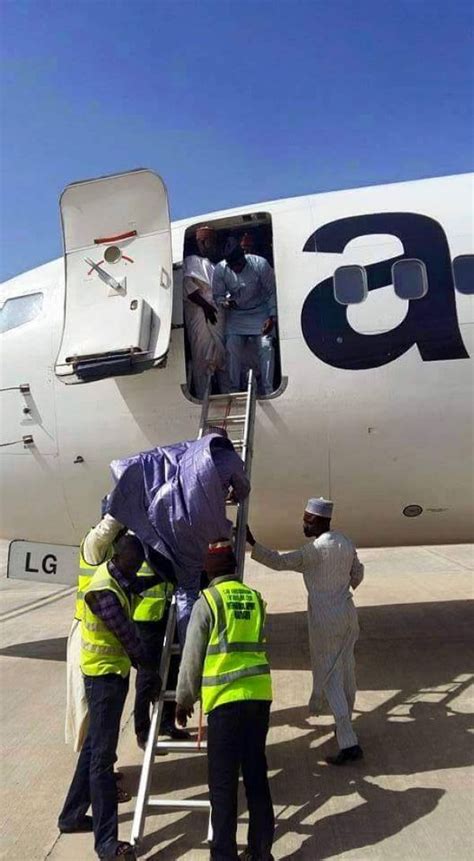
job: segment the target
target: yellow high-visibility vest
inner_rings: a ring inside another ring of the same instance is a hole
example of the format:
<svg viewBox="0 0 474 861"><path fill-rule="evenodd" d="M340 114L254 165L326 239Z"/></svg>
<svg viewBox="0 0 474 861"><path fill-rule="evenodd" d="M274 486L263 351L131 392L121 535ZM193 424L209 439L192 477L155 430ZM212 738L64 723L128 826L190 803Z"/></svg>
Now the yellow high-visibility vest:
<svg viewBox="0 0 474 861"><path fill-rule="evenodd" d="M174 588L170 582L164 581L134 596L132 605L133 613L133 620L143 622L156 622L161 620L165 613L168 603L171 599ZM136 576L144 578L154 576L154 573L145 561Z"/></svg>
<svg viewBox="0 0 474 861"><path fill-rule="evenodd" d="M263 630L265 618L265 604L260 594L238 580L228 580L210 587L202 592L213 614L213 626L206 653L203 671L201 697L205 714L223 703L244 700L272 700L272 690L270 670L265 650Z"/></svg>
<svg viewBox="0 0 474 861"><path fill-rule="evenodd" d="M79 554L79 564L78 581L76 594L75 611L75 618L79 620L83 619L84 602L83 598L85 589L89 584L99 565L91 565L87 563L83 555L84 539L80 545ZM110 547L103 562L107 562L112 558L113 552L113 547Z"/></svg>
<svg viewBox="0 0 474 861"><path fill-rule="evenodd" d="M83 601L83 617L81 623L81 668L84 675L89 676L99 676L112 673L127 677L131 666L130 658L117 637L93 612L86 601ZM108 569L107 562L98 567L84 591L84 597L90 592L96 592L106 590L113 592L117 597L126 615L131 619L131 609L130 602L126 594L117 581L113 578Z"/></svg>

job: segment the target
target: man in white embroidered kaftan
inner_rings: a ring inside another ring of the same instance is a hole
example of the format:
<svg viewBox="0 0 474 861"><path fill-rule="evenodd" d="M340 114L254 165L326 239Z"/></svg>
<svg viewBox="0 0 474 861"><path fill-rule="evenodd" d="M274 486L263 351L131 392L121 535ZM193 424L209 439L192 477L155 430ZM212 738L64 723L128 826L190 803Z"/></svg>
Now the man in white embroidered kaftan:
<svg viewBox="0 0 474 861"><path fill-rule="evenodd" d="M336 736L340 750L337 755L327 757L328 763L339 765L361 758L363 754L352 724L352 714L356 691L354 648L359 632L357 614L350 589L356 589L364 577L364 570L351 540L341 533L331 530L332 502L321 498L308 500L303 519L304 536L314 540L293 552L281 553L268 549L257 543L248 529L248 540L252 547L252 558L268 567L278 571L297 571L302 573L308 593L308 627L313 680L313 688L308 707L312 714L320 714L325 698L336 721Z"/></svg>

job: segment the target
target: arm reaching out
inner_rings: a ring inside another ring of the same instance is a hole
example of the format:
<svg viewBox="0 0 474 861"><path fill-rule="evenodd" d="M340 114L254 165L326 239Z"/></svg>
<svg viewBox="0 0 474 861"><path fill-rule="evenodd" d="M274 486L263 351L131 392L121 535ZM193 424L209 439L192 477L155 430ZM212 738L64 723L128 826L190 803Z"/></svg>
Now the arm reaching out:
<svg viewBox="0 0 474 861"><path fill-rule="evenodd" d="M354 590L359 586L362 581L364 577L364 565L360 561L357 556L357 552L355 552L351 570L350 575L350 587Z"/></svg>
<svg viewBox="0 0 474 861"><path fill-rule="evenodd" d="M187 631L185 643L182 655L176 691L177 704L180 710L179 714L182 719L191 715L194 704L199 697L201 686L202 674L212 623L211 612L205 598L202 595L194 605Z"/></svg>
<svg viewBox="0 0 474 861"><path fill-rule="evenodd" d="M224 263L219 263L214 270L212 281L212 287L213 299L217 306L223 306L226 301L225 269Z"/></svg>
<svg viewBox="0 0 474 861"><path fill-rule="evenodd" d="M249 495L251 487L250 482L247 477L244 470L243 465L237 469L239 470L233 472L231 476L231 485L234 497L237 502L241 502ZM240 458L238 458L241 464Z"/></svg>
<svg viewBox="0 0 474 861"><path fill-rule="evenodd" d="M105 560L110 547L118 535L124 527L119 521L107 513L97 525L89 531L83 542L83 556L88 565L97 565L102 564Z"/></svg>
<svg viewBox="0 0 474 861"><path fill-rule="evenodd" d="M281 553L267 548L255 541L252 549L251 558L276 571L296 571L303 574L306 570L305 547L286 553Z"/></svg>

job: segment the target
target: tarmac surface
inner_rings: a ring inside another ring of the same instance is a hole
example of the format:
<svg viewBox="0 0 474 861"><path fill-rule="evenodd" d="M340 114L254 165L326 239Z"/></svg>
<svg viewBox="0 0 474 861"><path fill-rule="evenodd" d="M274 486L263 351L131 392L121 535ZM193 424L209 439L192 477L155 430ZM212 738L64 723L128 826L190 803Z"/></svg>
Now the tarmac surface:
<svg viewBox="0 0 474 861"><path fill-rule="evenodd" d="M324 756L335 749L330 715L308 720L306 707L311 686L305 612L306 596L302 578L298 574L270 572L248 559L245 580L263 592L269 606L267 633L275 694L268 745L269 772L276 817L274 859L459 859L471 859L474 851L472 710L473 648L473 549L472 545L361 550L367 576L356 594L361 630L357 651L358 696L356 702L355 727L366 755L362 762L340 769L325 765ZM75 766L76 756L63 742L66 641L73 613L73 591L69 588L2 579L0 663L2 766L2 837L0 857L14 861L94 861L92 835L59 835L55 823ZM208 859L206 813L182 811L148 816L140 857L162 861ZM156 760L153 792L202 799L207 797L205 756L170 755ZM119 749L119 764L127 790L136 793L143 753L136 747L130 716L132 697L128 697ZM129 840L134 801L119 808L120 837ZM241 849L245 844L247 814L243 793L240 798L238 837ZM2 573L7 548L2 542Z"/></svg>

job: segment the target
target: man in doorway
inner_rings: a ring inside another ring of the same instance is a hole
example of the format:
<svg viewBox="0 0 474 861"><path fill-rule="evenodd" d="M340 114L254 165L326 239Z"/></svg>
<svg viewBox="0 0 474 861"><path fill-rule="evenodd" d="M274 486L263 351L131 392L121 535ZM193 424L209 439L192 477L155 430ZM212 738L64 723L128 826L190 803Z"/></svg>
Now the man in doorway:
<svg viewBox="0 0 474 861"><path fill-rule="evenodd" d="M246 254L240 245L236 244L225 254L225 259L215 267L212 283L213 298L217 306L226 308L226 325L225 329L228 373L230 391L237 391L241 390L241 372L245 360L254 370L257 376L259 396L271 394L273 390L273 342L267 343L275 328L276 320L276 289L274 271L264 258L254 254Z"/></svg>
<svg viewBox="0 0 474 861"><path fill-rule="evenodd" d="M81 668L84 676L89 715L89 728L63 808L59 816L58 827L62 833L94 831L96 853L101 860L108 861L121 857L130 861L136 857L132 845L118 839L117 794L113 768L115 761L122 713L128 689L131 665L147 664L147 660L135 631L131 618L131 596L137 573L144 561L143 546L136 536L126 535L116 540L113 558L98 567L83 594L83 617L81 623ZM161 681L155 670L154 697L160 693ZM85 815L92 805L92 817Z"/></svg>
<svg viewBox="0 0 474 861"><path fill-rule="evenodd" d="M223 541L210 546L205 570L210 582L193 608L178 679L176 716L178 724L185 726L197 699L201 698L204 711L208 717L208 771L213 833L210 856L213 861L231 861L238 858L236 842L238 781L241 768L243 777L249 812L248 845L242 857L250 861L272 861L271 849L274 829L274 816L267 774L265 747L272 696L270 669L266 656L263 631L265 616L265 604L260 594L235 578L236 561L229 541Z"/></svg>
<svg viewBox="0 0 474 861"><path fill-rule="evenodd" d="M256 251L255 246L255 239L253 234L246 232L241 236L240 245L243 250L245 254L255 254Z"/></svg>
<svg viewBox="0 0 474 861"><path fill-rule="evenodd" d="M196 243L199 253L187 256L183 265L183 288L185 325L191 351L192 369L192 378L195 397L201 400L204 398L209 375L215 372L220 393L226 391L224 330L225 322L225 310L214 303L212 291L212 280L215 267L220 258L216 233L211 227L205 226L196 230Z"/></svg>
<svg viewBox="0 0 474 861"><path fill-rule="evenodd" d="M297 571L302 573L308 593L308 627L313 679L313 688L308 708L312 714L319 714L325 697L335 718L339 754L325 758L329 764L340 765L362 758L363 754L351 722L356 690L354 648L359 632L357 613L350 593L362 582L364 571L351 540L341 533L331 529L333 502L321 498L308 500L303 517L303 530L306 537L314 540L299 549L288 553L279 553L259 545L248 528L247 539L252 546L252 558L277 571Z"/></svg>

